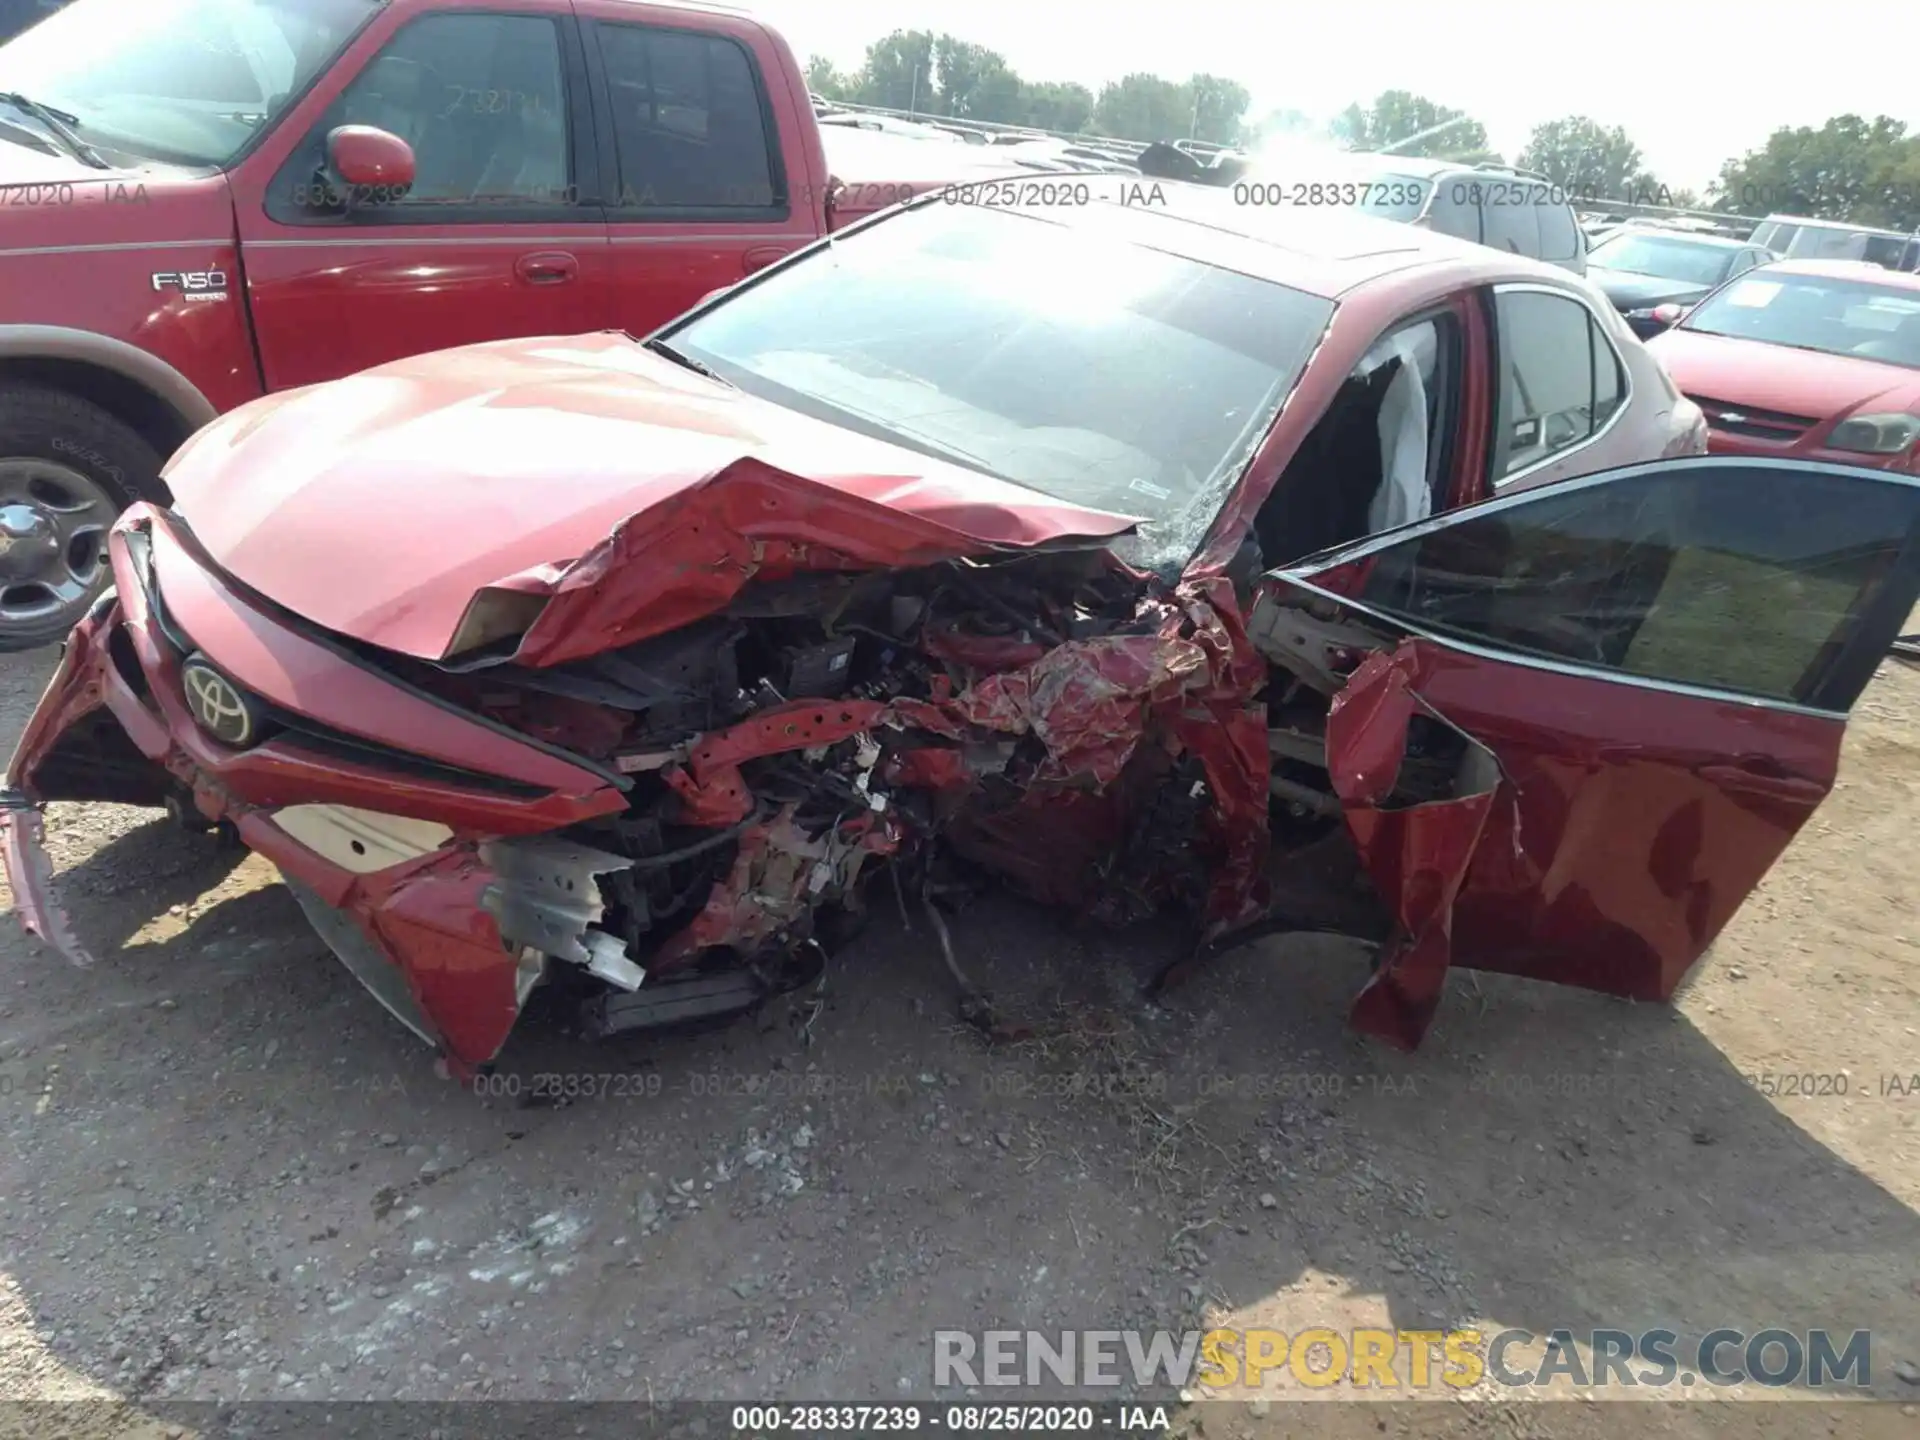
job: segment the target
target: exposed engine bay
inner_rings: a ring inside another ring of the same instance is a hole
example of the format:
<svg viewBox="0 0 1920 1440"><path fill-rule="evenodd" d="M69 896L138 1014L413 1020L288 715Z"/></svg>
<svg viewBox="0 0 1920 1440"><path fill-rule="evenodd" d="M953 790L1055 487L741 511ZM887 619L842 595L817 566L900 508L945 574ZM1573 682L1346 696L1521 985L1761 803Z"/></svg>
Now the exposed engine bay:
<svg viewBox="0 0 1920 1440"><path fill-rule="evenodd" d="M221 827L275 863L328 947L390 1011L465 1072L491 1062L536 988L599 1036L737 1013L814 978L879 895L933 934L968 1019L997 1034L1006 1025L966 973L944 912L992 882L1109 926L1172 910L1194 920L1199 943L1171 957L1158 982L1264 932L1320 929L1389 945L1354 1011L1363 1028L1410 1046L1426 1028L1449 962L1448 911L1500 780L1493 756L1419 698L1416 648L1384 622L1356 622L1335 595L1244 567L1168 586L1084 542L889 567L846 562L749 571L708 603L665 616L624 609L606 649L550 627L562 657L532 665L512 632L435 661L351 641L277 614L275 664L327 679L303 704L366 728L346 728L252 693L199 648L210 632L237 655L268 614L189 557L173 519L123 525L114 543L122 589L77 628L14 768L24 789L6 811L10 874L27 877L31 919L76 963L88 963L45 892L32 807L54 798L164 805L188 828ZM460 762L486 745L486 770ZM1438 885L1424 856L1447 861ZM283 684L258 664L254 684Z"/></svg>
<svg viewBox="0 0 1920 1440"><path fill-rule="evenodd" d="M549 667L405 662L409 679L474 712L611 767L631 780L626 811L535 839L491 840L480 853L499 878L487 901L505 939L577 965L595 980L586 999L588 1028L601 1034L741 1007L816 975L826 948L857 925L880 871L903 909L927 907L971 1014L988 1013L957 964L932 896L990 878L1113 925L1173 908L1198 916L1215 944L1248 926L1329 928L1380 939L1388 925L1340 831L1324 741L1329 702L1358 662L1394 638L1262 598L1250 639L1227 580L1158 593L1096 551L1081 549L873 573L810 574L744 588L722 612L632 646ZM1443 725L1416 716L1394 804L1450 793L1467 741ZM1278 919L1272 905L1276 869L1288 902Z"/></svg>

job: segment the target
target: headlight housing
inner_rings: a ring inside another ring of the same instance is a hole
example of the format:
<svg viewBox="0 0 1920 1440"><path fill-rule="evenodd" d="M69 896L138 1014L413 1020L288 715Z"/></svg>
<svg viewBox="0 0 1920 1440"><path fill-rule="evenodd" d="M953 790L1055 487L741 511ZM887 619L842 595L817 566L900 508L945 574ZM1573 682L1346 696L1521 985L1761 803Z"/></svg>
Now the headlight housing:
<svg viewBox="0 0 1920 1440"><path fill-rule="evenodd" d="M549 596L486 586L474 595L441 659L449 659L503 640L522 636L537 620L548 602Z"/></svg>
<svg viewBox="0 0 1920 1440"><path fill-rule="evenodd" d="M1893 455L1903 452L1920 436L1920 418L1908 413L1894 412L1850 417L1836 425L1826 443L1828 448L1857 453Z"/></svg>

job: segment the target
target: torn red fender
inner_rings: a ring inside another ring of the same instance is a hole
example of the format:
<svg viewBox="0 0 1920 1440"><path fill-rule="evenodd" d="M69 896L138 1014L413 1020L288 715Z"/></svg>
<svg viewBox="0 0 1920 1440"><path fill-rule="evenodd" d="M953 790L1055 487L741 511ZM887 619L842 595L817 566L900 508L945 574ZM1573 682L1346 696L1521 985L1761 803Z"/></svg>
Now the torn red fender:
<svg viewBox="0 0 1920 1440"><path fill-rule="evenodd" d="M44 849L44 824L40 810L30 803L33 768L56 737L80 717L104 703L97 676L102 658L99 636L106 620L96 614L83 619L69 637L60 660L16 748L6 782L10 789L0 797L0 856L10 883L14 913L22 925L74 965L84 968L93 965L93 957L80 943L54 893L51 865Z"/></svg>
<svg viewBox="0 0 1920 1440"><path fill-rule="evenodd" d="M1191 630L1191 641L1204 654L1206 682L1181 706L1171 725L1174 738L1203 763L1213 804L1209 817L1207 841L1213 852L1213 875L1204 918L1203 945L1262 914L1269 900L1265 872L1271 841L1268 820L1270 759L1265 705L1255 698L1267 682L1267 664L1249 640L1231 582L1219 576L1184 583L1175 594Z"/></svg>
<svg viewBox="0 0 1920 1440"><path fill-rule="evenodd" d="M1417 665L1414 642L1404 642L1394 652L1369 655L1331 705L1326 734L1330 776L1361 860L1397 920L1397 932L1383 949L1378 968L1350 1007L1352 1027L1410 1051L1418 1045L1436 1011L1452 959L1452 911L1497 794L1497 783L1456 798L1400 808L1386 808L1407 744L1409 723L1416 710L1426 710L1411 684Z"/></svg>
<svg viewBox="0 0 1920 1440"><path fill-rule="evenodd" d="M104 652L103 638L117 620L117 613L111 609L85 617L67 637L60 660L14 749L6 784L37 795L31 771L56 739L88 712L105 703L99 676L110 662Z"/></svg>
<svg viewBox="0 0 1920 1440"><path fill-rule="evenodd" d="M53 895L51 868L44 850L42 818L38 809L25 807L0 809L0 851L12 889L14 913L26 930L40 938L76 967L87 968L93 964L93 958L78 941L63 910Z"/></svg>
<svg viewBox="0 0 1920 1440"><path fill-rule="evenodd" d="M519 1014L518 956L505 942L482 897L495 875L472 851L463 848L437 852L383 877L379 891L351 896L348 911L402 971L421 1008L441 1032L449 1061L462 1076L494 1058Z"/></svg>
<svg viewBox="0 0 1920 1440"><path fill-rule="evenodd" d="M1052 502L1045 507L1044 525L999 508L992 511L993 539L879 503L842 488L793 475L748 456L728 465L705 481L621 522L607 538L556 574L550 566L505 580L490 588L551 596L521 640L514 658L523 665L550 666L677 630L726 606L750 580L778 580L803 572L913 567L992 551L1002 544L1032 544L1037 535L1077 534L1104 539L1127 529L1131 520ZM984 515L973 530L989 529Z"/></svg>
<svg viewBox="0 0 1920 1440"><path fill-rule="evenodd" d="M1047 746L1048 760L1035 777L1037 783L1084 783L1102 789L1118 778L1145 733L1149 710L1180 696L1203 676L1208 657L1198 645L1176 634L1107 636L1060 645L1023 670L987 676L949 704L951 711L973 726L1015 734L1031 732Z"/></svg>

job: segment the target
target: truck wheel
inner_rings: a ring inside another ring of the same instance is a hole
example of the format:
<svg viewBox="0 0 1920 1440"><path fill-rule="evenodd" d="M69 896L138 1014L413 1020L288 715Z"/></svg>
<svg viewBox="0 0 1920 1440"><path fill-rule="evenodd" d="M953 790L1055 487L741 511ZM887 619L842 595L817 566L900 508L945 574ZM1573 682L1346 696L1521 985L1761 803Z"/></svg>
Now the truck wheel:
<svg viewBox="0 0 1920 1440"><path fill-rule="evenodd" d="M31 385L0 385L0 653L28 650L62 639L111 581L105 539L116 516L154 483L162 463L159 454L131 428L98 407L64 392Z"/></svg>

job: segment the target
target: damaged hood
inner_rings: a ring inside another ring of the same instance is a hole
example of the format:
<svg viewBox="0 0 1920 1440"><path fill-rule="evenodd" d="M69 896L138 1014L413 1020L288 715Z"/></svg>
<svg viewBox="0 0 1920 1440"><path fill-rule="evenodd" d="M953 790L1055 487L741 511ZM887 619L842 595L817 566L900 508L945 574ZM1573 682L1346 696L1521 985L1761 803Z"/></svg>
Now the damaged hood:
<svg viewBox="0 0 1920 1440"><path fill-rule="evenodd" d="M515 658L547 665L667 630L719 607L750 579L802 570L907 565L1076 538L1103 540L1127 531L1133 519L1075 507L1007 482L784 410L654 356L625 334L496 342L424 355L246 405L199 431L163 472L181 513L214 562L249 587L318 625L368 643L425 659L444 658L480 592L493 590L551 599Z"/></svg>

